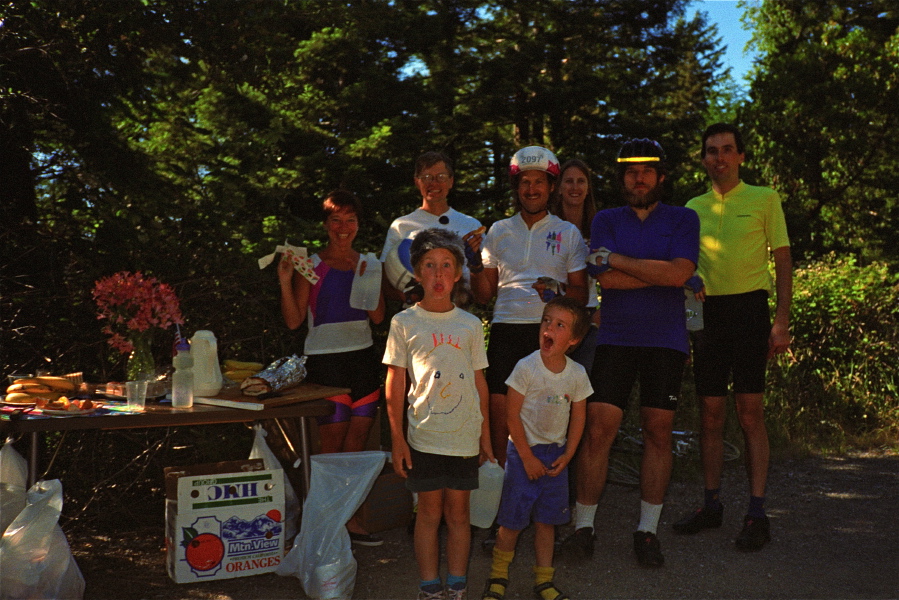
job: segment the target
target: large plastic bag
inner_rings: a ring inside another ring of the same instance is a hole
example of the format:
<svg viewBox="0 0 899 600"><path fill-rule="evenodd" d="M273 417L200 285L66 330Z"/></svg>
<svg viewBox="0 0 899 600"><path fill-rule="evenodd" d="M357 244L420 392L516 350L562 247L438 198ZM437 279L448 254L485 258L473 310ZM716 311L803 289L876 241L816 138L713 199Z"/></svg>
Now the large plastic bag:
<svg viewBox="0 0 899 600"><path fill-rule="evenodd" d="M279 575L294 576L300 579L307 597L320 599L351 598L355 582L357 564L352 554L350 537L345 525L367 497L388 456L383 452L371 451L315 455L311 459L311 478L309 494L304 503L300 532L293 547L276 570Z"/></svg>
<svg viewBox="0 0 899 600"><path fill-rule="evenodd" d="M300 502L285 471L284 477L285 513L284 517L285 539L289 540L295 536L297 531L297 521L299 514ZM267 433L259 423L254 426L255 432L254 443L249 456L250 459L263 459L265 468L269 470L282 469L281 464L265 440Z"/></svg>
<svg viewBox="0 0 899 600"><path fill-rule="evenodd" d="M25 460L14 448L11 442L7 441L0 450L0 536L26 506L27 478L27 464Z"/></svg>
<svg viewBox="0 0 899 600"><path fill-rule="evenodd" d="M63 501L61 481L57 480L38 481L27 493L27 505L8 527L0 541L0 599L79 599L83 597L85 582L75 561L66 538L58 523Z"/></svg>

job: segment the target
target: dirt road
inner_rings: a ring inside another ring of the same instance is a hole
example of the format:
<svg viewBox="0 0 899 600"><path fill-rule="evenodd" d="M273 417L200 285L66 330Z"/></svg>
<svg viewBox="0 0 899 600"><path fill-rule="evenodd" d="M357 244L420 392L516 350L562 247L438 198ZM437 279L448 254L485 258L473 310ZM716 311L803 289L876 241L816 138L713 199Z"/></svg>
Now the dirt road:
<svg viewBox="0 0 899 600"><path fill-rule="evenodd" d="M635 563L631 535L638 517L639 496L637 490L609 485L598 510L596 555L588 561L560 555L556 560L558 586L573 599L616 598L765 599L776 598L886 599L899 597L899 456L853 456L841 458L816 458L780 461L772 465L767 508L772 524L772 542L759 553L742 554L732 544L741 525L747 492L744 474L738 465L729 466L722 491L726 506L724 527L691 536L676 536L670 529L671 523L696 506L701 496L701 484L695 480L672 482L659 533L666 562L662 569L642 569ZM70 536L70 543L87 582L85 599L187 598L200 599L259 599L306 598L298 578L269 575L177 586L166 576L164 564L162 514L158 526L104 535L82 531ZM417 577L411 539L402 529L385 532L386 544L377 548L358 548L354 553L359 564L354 599L415 598ZM532 537L527 530L522 536L512 570L507 599L532 598ZM489 568L489 557L479 549L483 531L475 535L470 566L470 598L478 599Z"/></svg>

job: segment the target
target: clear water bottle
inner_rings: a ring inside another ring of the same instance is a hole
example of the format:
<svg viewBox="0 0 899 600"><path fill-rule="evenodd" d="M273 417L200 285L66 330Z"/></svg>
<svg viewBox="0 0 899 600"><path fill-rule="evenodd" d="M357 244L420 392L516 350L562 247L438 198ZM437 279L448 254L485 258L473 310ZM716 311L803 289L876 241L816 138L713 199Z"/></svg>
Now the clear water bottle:
<svg viewBox="0 0 899 600"><path fill-rule="evenodd" d="M190 345L186 339L181 339L175 347L176 354L173 358L173 365L176 369L172 375L172 408L190 408L193 404L193 389L194 385L193 360L190 350Z"/></svg>

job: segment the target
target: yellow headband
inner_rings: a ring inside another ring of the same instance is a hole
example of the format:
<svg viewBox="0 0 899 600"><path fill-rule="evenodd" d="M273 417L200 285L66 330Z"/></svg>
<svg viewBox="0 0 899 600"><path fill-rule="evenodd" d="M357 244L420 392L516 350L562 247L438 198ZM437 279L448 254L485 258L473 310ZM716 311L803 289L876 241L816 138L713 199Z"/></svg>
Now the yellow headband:
<svg viewBox="0 0 899 600"><path fill-rule="evenodd" d="M616 159L618 163L625 162L641 163L644 162L659 162L661 157L630 157L624 158L620 157Z"/></svg>

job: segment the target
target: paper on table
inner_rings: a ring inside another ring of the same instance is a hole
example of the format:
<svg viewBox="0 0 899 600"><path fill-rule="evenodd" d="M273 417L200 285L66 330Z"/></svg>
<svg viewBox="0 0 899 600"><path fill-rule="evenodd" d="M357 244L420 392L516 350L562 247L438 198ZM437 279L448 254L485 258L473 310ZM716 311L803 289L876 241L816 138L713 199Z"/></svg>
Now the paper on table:
<svg viewBox="0 0 899 600"><path fill-rule="evenodd" d="M254 401L229 400L225 399L201 397L194 397L194 404L201 404L226 407L250 410L262 410L266 407L263 403Z"/></svg>
<svg viewBox="0 0 899 600"><path fill-rule="evenodd" d="M312 284L314 285L319 279L318 275L314 272L311 258L308 257L306 248L294 246L285 241L285 244L276 246L275 252L258 259L259 268L263 269L270 265L274 260L277 254L282 253L292 262L296 270Z"/></svg>
<svg viewBox="0 0 899 600"><path fill-rule="evenodd" d="M349 303L352 308L369 311L377 309L380 297L381 279L381 264L376 255L371 252L360 256L356 269L356 273L352 283Z"/></svg>

